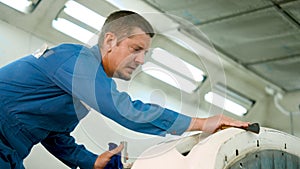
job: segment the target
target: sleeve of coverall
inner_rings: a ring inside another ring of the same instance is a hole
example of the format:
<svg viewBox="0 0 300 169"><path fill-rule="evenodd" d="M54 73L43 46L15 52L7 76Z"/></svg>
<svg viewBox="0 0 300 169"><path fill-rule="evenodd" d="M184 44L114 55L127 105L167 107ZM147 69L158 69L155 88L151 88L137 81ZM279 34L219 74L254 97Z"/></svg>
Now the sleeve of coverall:
<svg viewBox="0 0 300 169"><path fill-rule="evenodd" d="M40 143L52 154L64 163L70 167L70 168L75 169L79 167L82 169L92 169L96 160L98 156L86 150L84 146L76 144L74 138L68 133L50 133L48 137Z"/></svg>
<svg viewBox="0 0 300 169"><path fill-rule="evenodd" d="M189 126L191 118L182 114L176 112L153 104L145 104L139 100L135 101L132 101L128 94L124 92L123 93L116 90L116 85L114 81L106 75L100 62L94 57L81 52L76 61L71 59L61 66L55 73L55 80L58 85L71 93L75 97L83 101L91 107L105 116L130 129L135 131L149 134L165 136L167 133L181 135Z"/></svg>

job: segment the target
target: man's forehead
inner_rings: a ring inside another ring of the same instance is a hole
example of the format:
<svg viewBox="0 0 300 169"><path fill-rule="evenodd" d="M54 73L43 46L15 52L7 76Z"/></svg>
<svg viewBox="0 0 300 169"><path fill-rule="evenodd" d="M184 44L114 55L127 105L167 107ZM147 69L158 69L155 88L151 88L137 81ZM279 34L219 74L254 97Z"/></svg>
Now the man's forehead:
<svg viewBox="0 0 300 169"><path fill-rule="evenodd" d="M136 27L132 28L132 29L129 34L128 37L134 36L137 35L149 35L147 33L140 28L139 27ZM149 36L150 38L150 35Z"/></svg>

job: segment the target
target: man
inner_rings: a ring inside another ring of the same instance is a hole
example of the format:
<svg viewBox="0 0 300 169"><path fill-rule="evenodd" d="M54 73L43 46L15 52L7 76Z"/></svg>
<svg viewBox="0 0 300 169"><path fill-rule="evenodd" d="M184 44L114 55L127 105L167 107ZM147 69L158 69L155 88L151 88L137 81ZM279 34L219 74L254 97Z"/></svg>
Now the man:
<svg viewBox="0 0 300 169"><path fill-rule="evenodd" d="M144 63L144 55L150 47L151 39L154 35L152 26L141 16L131 11L119 11L113 13L107 18L100 35L98 45L91 48L73 44L63 44L50 49L42 48L37 52L7 65L0 69L0 151L0 168L24 168L22 162L35 144L40 143L52 154L71 168L79 167L85 169L103 169L113 155L118 153L123 149L122 145L99 156L85 149L84 145L77 145L74 139L70 134L82 118L86 116L89 111L89 106L107 117L132 130L139 132L163 136L168 133L179 135L186 131L200 130L211 133L216 131L223 126L247 127L249 123L239 121L220 115L207 118L192 118L153 104L145 104L138 100L132 101L128 94L116 91L116 83L110 78L114 77L130 81L132 72L140 65Z"/></svg>

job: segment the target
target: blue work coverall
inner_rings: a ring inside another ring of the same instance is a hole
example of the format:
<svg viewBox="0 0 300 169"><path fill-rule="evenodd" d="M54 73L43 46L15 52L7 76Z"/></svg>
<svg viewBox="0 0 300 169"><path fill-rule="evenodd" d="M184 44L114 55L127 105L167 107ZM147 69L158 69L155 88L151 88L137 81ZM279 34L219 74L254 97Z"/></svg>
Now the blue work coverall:
<svg viewBox="0 0 300 169"><path fill-rule="evenodd" d="M83 102L103 115L132 130L139 132L163 136L168 133L180 135L188 128L191 118L173 111L154 104L146 104L138 100L133 101L127 93L117 91L115 82L107 76L103 69L102 60L99 47L95 46L89 48L82 45L70 44L62 44L45 51L39 56L33 55L28 55L5 66L0 69L0 168L10 169L11 168L24 168L23 163L23 159L29 154L31 149L35 144L40 143L52 154L71 168L79 167L83 169L92 169L97 155L89 151L82 145L76 144L75 140L70 134L74 129L81 119L87 115L89 111L82 103Z"/></svg>

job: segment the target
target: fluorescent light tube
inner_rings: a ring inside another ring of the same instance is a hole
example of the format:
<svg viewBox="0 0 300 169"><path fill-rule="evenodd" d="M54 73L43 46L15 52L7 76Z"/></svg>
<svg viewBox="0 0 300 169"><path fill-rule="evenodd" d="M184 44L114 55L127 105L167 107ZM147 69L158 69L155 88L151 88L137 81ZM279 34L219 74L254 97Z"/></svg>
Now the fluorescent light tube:
<svg viewBox="0 0 300 169"><path fill-rule="evenodd" d="M52 21L52 26L59 31L80 41L84 43L89 43L94 36L98 36L93 33L71 22L65 19L61 18L58 18Z"/></svg>
<svg viewBox="0 0 300 169"><path fill-rule="evenodd" d="M100 30L104 23L106 18L102 16L88 8L75 1L71 0L65 4L64 12L70 16L88 25L97 30Z"/></svg>
<svg viewBox="0 0 300 169"><path fill-rule="evenodd" d="M27 13L31 10L30 8L32 4L32 1L24 0L0 0L0 2L6 4L6 5L11 7L21 12Z"/></svg>
<svg viewBox="0 0 300 169"><path fill-rule="evenodd" d="M189 78L194 81L198 82L202 82L204 79L204 72L201 70L192 65L177 57L173 55L167 51L160 48L156 48L154 49L153 50L151 56L154 60L164 65L169 68L186 77Z"/></svg>
<svg viewBox="0 0 300 169"><path fill-rule="evenodd" d="M213 86L213 91L222 95L226 94L226 97L240 105L241 105L247 109L250 109L253 105L256 102L252 100L243 95L238 92L234 90L229 87L228 87L221 83L218 83Z"/></svg>
<svg viewBox="0 0 300 169"><path fill-rule="evenodd" d="M188 93L192 93L196 88L197 86L193 82L186 79L184 79L184 78L161 67L151 62L146 62L142 67L142 71L151 76L168 84L179 89L184 91Z"/></svg>
<svg viewBox="0 0 300 169"><path fill-rule="evenodd" d="M214 105L224 109L227 111L239 116L242 116L246 114L247 113L247 109L244 107L222 96L216 93L212 92L208 92L204 97L206 101Z"/></svg>

